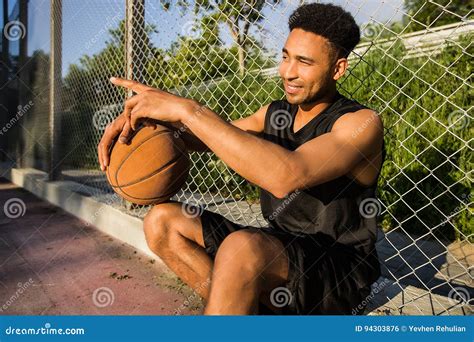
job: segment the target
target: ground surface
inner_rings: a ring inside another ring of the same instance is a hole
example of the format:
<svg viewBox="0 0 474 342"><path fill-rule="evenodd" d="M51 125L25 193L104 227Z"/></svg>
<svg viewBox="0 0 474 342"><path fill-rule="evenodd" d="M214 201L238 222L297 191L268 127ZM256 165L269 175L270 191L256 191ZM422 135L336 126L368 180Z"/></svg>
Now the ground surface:
<svg viewBox="0 0 474 342"><path fill-rule="evenodd" d="M39 199L30 193L2 179L0 183L0 203L3 209L8 200L16 200L18 211L14 211L10 201L10 216L25 214L16 218L7 216L5 210L0 210L0 314L51 315L61 314L68 315L80 314L95 315L152 315L201 314L201 305L199 298L166 268L133 248L98 231L81 220L46 202ZM24 210L19 200L25 204Z"/></svg>
<svg viewBox="0 0 474 342"><path fill-rule="evenodd" d="M0 314L84 314L99 315L104 314L145 315L202 314L202 304L197 296L165 267L132 247L110 237L71 215L5 180L0 180ZM437 315L441 314L472 315L474 296L474 246L467 242L443 243L437 240L423 240L395 231L385 234L380 232L377 244L377 250L383 265L383 275L374 286L377 291L370 300L368 313L386 315ZM258 204L251 207L243 201L231 202L222 200L206 208L220 213L239 223L255 225L262 220ZM8 201L16 201L19 212L7 215L5 207ZM468 304L452 298L454 288L468 299Z"/></svg>

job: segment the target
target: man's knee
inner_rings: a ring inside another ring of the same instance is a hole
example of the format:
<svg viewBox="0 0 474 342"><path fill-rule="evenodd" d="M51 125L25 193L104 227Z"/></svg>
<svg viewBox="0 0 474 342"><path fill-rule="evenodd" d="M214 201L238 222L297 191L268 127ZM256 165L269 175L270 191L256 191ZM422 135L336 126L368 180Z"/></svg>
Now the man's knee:
<svg viewBox="0 0 474 342"><path fill-rule="evenodd" d="M174 229L171 223L172 220L175 215L176 208L173 207L178 204L172 203L162 203L156 205L149 211L144 219L143 227L145 236L147 243L151 250L155 252L167 247L172 239L178 234Z"/></svg>
<svg viewBox="0 0 474 342"><path fill-rule="evenodd" d="M226 237L218 249L215 261L216 272L223 273L233 274L243 281L248 282L259 282L261 279L261 275L266 266L267 261L264 250L265 238L263 234L241 230L232 233Z"/></svg>

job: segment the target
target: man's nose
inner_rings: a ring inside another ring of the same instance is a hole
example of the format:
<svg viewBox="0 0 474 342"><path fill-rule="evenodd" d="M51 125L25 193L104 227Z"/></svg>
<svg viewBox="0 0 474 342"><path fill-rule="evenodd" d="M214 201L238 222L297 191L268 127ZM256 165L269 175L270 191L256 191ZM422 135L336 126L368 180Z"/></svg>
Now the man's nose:
<svg viewBox="0 0 474 342"><path fill-rule="evenodd" d="M289 62L285 67L283 71L283 75L282 75L284 79L290 80L294 79L298 77L297 72L297 68L295 63L293 62Z"/></svg>

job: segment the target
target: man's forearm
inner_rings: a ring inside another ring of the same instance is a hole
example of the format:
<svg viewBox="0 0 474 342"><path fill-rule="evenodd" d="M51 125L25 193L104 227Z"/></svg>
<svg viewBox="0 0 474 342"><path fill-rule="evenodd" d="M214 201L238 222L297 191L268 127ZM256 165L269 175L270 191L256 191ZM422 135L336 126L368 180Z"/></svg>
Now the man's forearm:
<svg viewBox="0 0 474 342"><path fill-rule="evenodd" d="M193 101L193 104L184 116L182 122L191 130L193 134L231 168L247 180L278 196L282 195L285 181L291 177L291 151L242 130L225 121L209 109Z"/></svg>
<svg viewBox="0 0 474 342"><path fill-rule="evenodd" d="M211 152L211 150L198 138L181 122L163 122L162 124L173 130L184 142L187 150L197 152Z"/></svg>
<svg viewBox="0 0 474 342"><path fill-rule="evenodd" d="M190 151L199 152L211 152L211 151L207 145L205 144L197 137L194 134L188 130L186 130L181 136L181 137L185 144L187 149Z"/></svg>

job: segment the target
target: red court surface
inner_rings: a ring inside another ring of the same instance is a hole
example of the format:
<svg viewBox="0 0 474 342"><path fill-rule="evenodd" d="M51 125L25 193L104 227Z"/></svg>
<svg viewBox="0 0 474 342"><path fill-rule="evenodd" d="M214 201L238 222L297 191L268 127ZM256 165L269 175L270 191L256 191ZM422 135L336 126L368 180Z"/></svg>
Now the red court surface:
<svg viewBox="0 0 474 342"><path fill-rule="evenodd" d="M90 227L83 221L44 201L4 179L0 179L0 203L2 207L0 222L0 315L174 315L201 314L202 304L197 296L166 268L133 248ZM6 202L13 199L18 203L16 212L5 212Z"/></svg>

